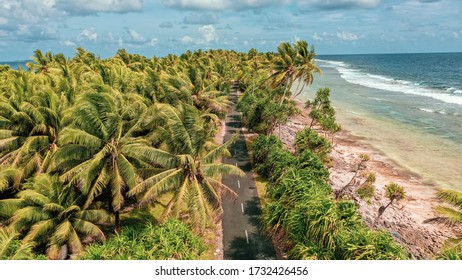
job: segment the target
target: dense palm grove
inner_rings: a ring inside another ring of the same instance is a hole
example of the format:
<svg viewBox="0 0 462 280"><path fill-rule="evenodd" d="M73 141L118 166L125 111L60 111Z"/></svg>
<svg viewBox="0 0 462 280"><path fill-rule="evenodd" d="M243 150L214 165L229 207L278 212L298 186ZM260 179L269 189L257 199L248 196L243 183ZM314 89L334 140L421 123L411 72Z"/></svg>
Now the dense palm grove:
<svg viewBox="0 0 462 280"><path fill-rule="evenodd" d="M36 51L32 62L27 64L28 70L2 68L0 91L0 213L3 224L9 227L1 232L7 240L21 240L21 244L29 244L27 248L53 259L79 256L88 244L104 240L114 232L120 232L125 221L131 220L143 210L155 218L140 220L142 225L147 221L162 223L170 218L182 219L196 233L202 232L220 218L222 196L234 197L234 192L220 182L220 176L230 174L242 174L237 167L220 163L219 159L226 154L229 143L218 145L213 139L229 105L228 95L233 73L233 62L241 58L237 53L218 51L187 53L183 55L149 59L120 50L113 58L101 59L94 54L79 48L74 58ZM190 248L191 252L204 251ZM186 255L193 259L199 255Z"/></svg>
<svg viewBox="0 0 462 280"><path fill-rule="evenodd" d="M189 259L204 258L204 238L199 238L214 229L222 214L222 199L235 198L236 194L221 182L221 176L243 173L237 167L221 163L220 158L230 155L227 148L231 143L218 143L216 135L230 105L229 98L230 84L237 80L244 95L239 103L247 128L261 134L253 146L253 156L256 170L269 180L267 192L269 202L262 218L263 225L275 240L282 240L291 258L388 259L406 258L405 252L386 233L370 231L361 223L354 204L348 201L336 201L327 182L330 143L310 127L299 133L295 155L284 149L277 137L277 127L299 112L292 97L313 81L313 74L321 72L315 64L315 53L303 40L294 44L282 43L276 53L259 53L253 49L246 53L218 50L187 52L181 55L148 58L121 50L113 57L104 59L79 47L73 58L36 51L26 70L12 70L7 67L0 68L0 228L0 259L55 259L72 258L95 259ZM325 136L332 135L341 128L335 123L334 112L330 105L328 88L318 93L311 105L313 125L321 126Z"/></svg>

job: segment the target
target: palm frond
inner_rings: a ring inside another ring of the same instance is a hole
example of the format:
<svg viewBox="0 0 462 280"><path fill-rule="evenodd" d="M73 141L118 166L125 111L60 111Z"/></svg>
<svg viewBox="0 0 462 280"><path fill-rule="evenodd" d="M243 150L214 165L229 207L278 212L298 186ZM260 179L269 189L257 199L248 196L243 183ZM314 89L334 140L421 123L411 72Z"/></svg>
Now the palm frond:
<svg viewBox="0 0 462 280"><path fill-rule="evenodd" d="M157 177L158 175L152 177L139 185L146 185L150 187L145 193L140 200L140 205L145 205L150 203L161 195L167 192L171 191L180 187L181 186L182 176L183 170L179 169L171 173L166 176L164 175ZM149 182L151 182L156 182L153 184ZM184 178L183 180L188 180Z"/></svg>
<svg viewBox="0 0 462 280"><path fill-rule="evenodd" d="M437 194L439 198L443 200L445 202L455 206L462 210L462 193L457 191L451 190L439 190Z"/></svg>
<svg viewBox="0 0 462 280"><path fill-rule="evenodd" d="M129 196L134 196L144 192L149 188L153 186L165 178L172 176L176 176L182 173L182 169L178 169L174 168L176 169L169 169L148 178L131 189L128 193Z"/></svg>
<svg viewBox="0 0 462 280"><path fill-rule="evenodd" d="M210 177L213 177L231 175L245 176L245 173L239 168L235 166L230 164L218 163L212 163L208 164L204 164L202 167L202 170L204 174Z"/></svg>
<svg viewBox="0 0 462 280"><path fill-rule="evenodd" d="M70 144L76 144L87 147L96 148L101 147L102 143L101 139L83 130L66 127L61 131L58 144L62 146Z"/></svg>
<svg viewBox="0 0 462 280"><path fill-rule="evenodd" d="M462 212L456 210L452 208L443 206L438 206L434 208L436 212L440 215L443 222L449 225L451 225L462 224Z"/></svg>
<svg viewBox="0 0 462 280"><path fill-rule="evenodd" d="M206 164L208 163L212 163L216 160L223 156L227 157L231 156L231 155L228 149L236 140L238 136L234 135L230 140L217 147L209 152L204 156L202 161Z"/></svg>
<svg viewBox="0 0 462 280"><path fill-rule="evenodd" d="M122 154L135 158L140 158L145 161L151 163L158 164L167 168L171 167L175 165L176 159L173 155L165 151L147 146L142 144L129 144L124 146L122 149Z"/></svg>
<svg viewBox="0 0 462 280"><path fill-rule="evenodd" d="M48 235L52 229L56 226L57 220L58 219L49 219L41 221L35 223L30 229L25 237L24 236L23 242L26 243L34 241L36 241L41 238Z"/></svg>

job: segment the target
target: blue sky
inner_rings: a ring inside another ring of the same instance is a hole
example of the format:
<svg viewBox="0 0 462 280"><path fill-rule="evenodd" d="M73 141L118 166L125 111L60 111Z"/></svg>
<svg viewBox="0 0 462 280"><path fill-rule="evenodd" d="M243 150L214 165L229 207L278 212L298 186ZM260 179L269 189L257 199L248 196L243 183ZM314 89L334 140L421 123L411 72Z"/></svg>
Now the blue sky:
<svg viewBox="0 0 462 280"><path fill-rule="evenodd" d="M252 47L262 51L274 51L280 42L302 39L315 46L318 54L383 53L412 52L445 52L462 51L462 1L458 0L270 0L162 0L158 1L138 0L0 0L0 61L24 60L29 58L35 49L72 56L77 46L81 46L104 57L112 56L121 48L148 56L163 56L169 53L181 54L188 49L234 49L238 51L247 51Z"/></svg>

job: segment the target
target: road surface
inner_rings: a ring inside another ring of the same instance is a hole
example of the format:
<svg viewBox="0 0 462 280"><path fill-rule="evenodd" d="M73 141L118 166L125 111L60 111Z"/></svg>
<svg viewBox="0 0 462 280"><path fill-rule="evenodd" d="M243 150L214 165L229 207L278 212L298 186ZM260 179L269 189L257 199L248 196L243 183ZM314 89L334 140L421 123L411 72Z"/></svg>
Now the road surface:
<svg viewBox="0 0 462 280"><path fill-rule="evenodd" d="M240 113L236 111L235 104L237 100L237 87L235 84L231 91L231 100L234 103L225 121L226 125L225 142L231 139L234 134L239 133L239 138L228 148L233 158L225 158L223 162L229 164L235 165L241 168L245 173L245 177L240 177L235 175L225 176L221 181L226 185L232 188L238 195L236 202L226 198L223 203L224 212L222 221L223 227L224 259L231 260L253 260L276 259L276 254L272 245L268 238L260 232L259 218L261 211L260 204L255 183L252 176L251 165L244 137L241 131Z"/></svg>

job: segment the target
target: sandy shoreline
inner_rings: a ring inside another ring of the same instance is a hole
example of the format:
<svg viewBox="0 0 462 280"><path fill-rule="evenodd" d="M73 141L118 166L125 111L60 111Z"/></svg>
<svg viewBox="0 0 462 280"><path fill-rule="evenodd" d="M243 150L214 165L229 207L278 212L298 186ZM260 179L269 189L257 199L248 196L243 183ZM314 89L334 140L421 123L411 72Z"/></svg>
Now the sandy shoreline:
<svg viewBox="0 0 462 280"><path fill-rule="evenodd" d="M344 129L336 135L333 150L331 154L333 165L330 169L330 183L334 190L340 189L351 180L358 163L360 154L367 154L370 158L365 169L376 173L376 194L370 203L356 199L359 206L359 212L362 216L365 223L370 227L384 229L392 233L395 240L406 247L412 258L421 259L429 259L440 250L445 240L455 236L456 229L438 224L424 223L425 220L437 217L432 208L440 203L436 195L436 186L424 181L419 175L407 170L391 160L381 151L367 143L364 139L354 136ZM299 101L299 107L302 111L301 115L293 118L284 126L275 130L275 134L286 144L288 148L293 150L293 145L296 132L310 123L308 112ZM374 224L380 206L386 204L387 200L384 196L385 185L391 182L398 183L405 188L407 197L403 202L396 206L387 209L379 220ZM355 196L353 189L348 194Z"/></svg>

